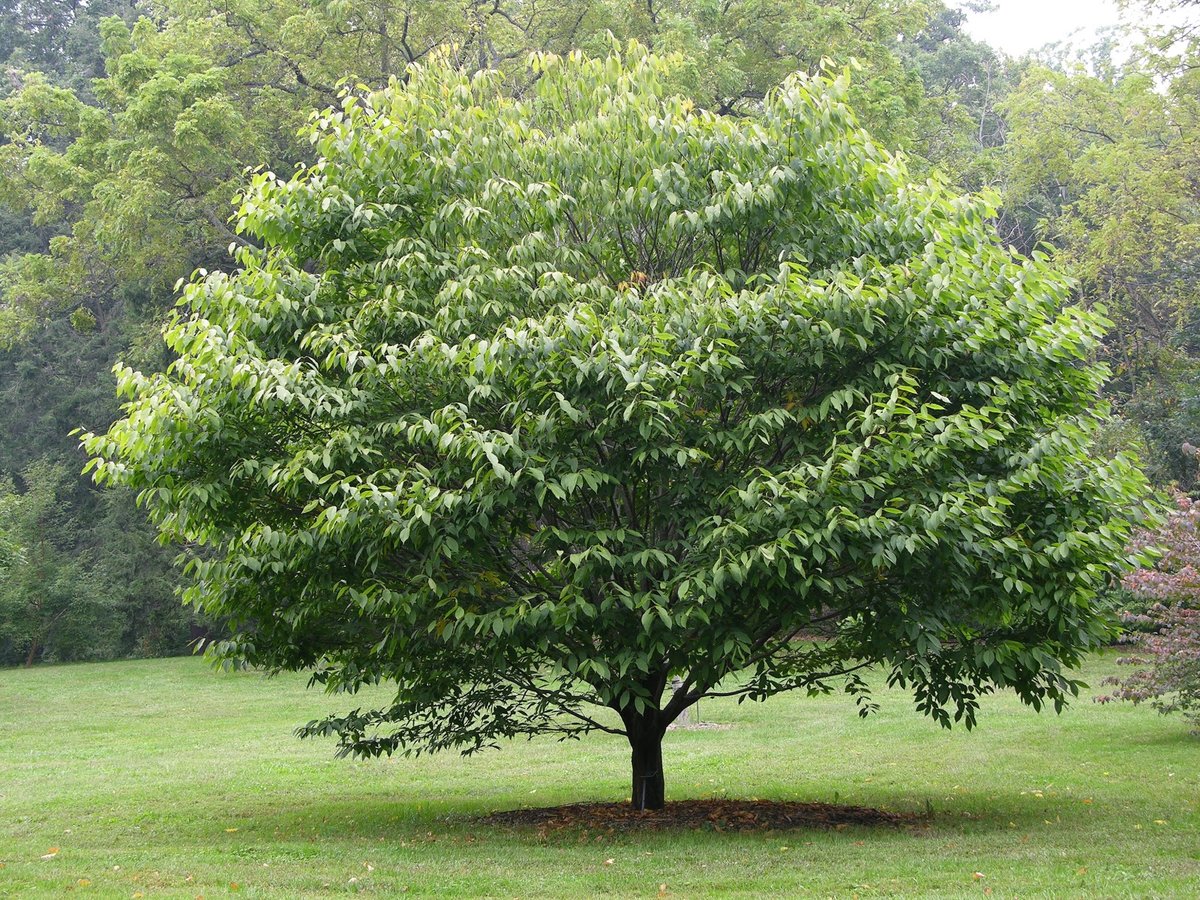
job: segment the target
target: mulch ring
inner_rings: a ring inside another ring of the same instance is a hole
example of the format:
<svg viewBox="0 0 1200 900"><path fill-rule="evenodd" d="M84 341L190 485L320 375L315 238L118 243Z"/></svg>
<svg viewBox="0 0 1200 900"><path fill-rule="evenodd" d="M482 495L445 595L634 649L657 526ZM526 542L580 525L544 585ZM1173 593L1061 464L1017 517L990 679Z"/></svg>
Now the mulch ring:
<svg viewBox="0 0 1200 900"><path fill-rule="evenodd" d="M824 829L839 830L849 827L904 827L925 824L925 816L894 813L872 808L816 803L754 800L704 799L669 802L662 811L637 811L628 803L584 803L545 808L520 809L494 813L483 818L483 824L539 828L542 832L581 828L597 831L660 830L760 831L793 829Z"/></svg>

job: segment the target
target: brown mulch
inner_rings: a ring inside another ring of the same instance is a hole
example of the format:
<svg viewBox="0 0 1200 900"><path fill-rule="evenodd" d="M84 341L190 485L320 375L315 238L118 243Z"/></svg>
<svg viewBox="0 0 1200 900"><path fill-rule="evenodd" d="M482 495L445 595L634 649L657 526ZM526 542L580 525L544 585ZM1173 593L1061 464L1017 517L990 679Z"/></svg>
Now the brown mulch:
<svg viewBox="0 0 1200 900"><path fill-rule="evenodd" d="M536 827L545 831L581 828L599 831L646 829L651 830L680 829L686 830L753 831L792 829L843 829L851 826L874 827L902 827L923 824L924 816L894 813L872 808L829 804L757 800L705 799L668 802L665 809L656 811L636 811L627 803L584 803L545 808L521 809L494 813L483 818L485 824L507 826Z"/></svg>

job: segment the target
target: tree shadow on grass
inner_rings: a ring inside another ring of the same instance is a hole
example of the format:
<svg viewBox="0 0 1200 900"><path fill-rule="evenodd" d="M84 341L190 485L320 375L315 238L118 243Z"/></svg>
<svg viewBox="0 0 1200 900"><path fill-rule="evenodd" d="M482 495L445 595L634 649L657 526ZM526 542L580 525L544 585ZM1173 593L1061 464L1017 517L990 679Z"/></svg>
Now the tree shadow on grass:
<svg viewBox="0 0 1200 900"><path fill-rule="evenodd" d="M525 835L541 840L588 831L613 835L677 831L746 833L803 830L930 834L969 830L975 834L1040 829L1046 819L1077 817L1094 821L1096 813L1085 798L1063 794L1040 797L1034 789L1003 794L961 793L939 802L915 792L875 794L861 799L876 806L775 799L755 800L720 797L674 800L662 811L636 811L626 802L587 802L538 807L519 806L520 798L508 792L466 799L457 797L441 800L376 797L352 799L316 798L301 806L282 810L266 801L241 807L235 814L252 831L271 834L273 840L372 841L422 843L460 836L510 838Z"/></svg>
<svg viewBox="0 0 1200 900"><path fill-rule="evenodd" d="M552 807L528 808L493 813L478 820L485 825L531 827L544 831L590 828L615 831L683 830L730 831L769 831L791 829L844 829L850 827L919 827L925 823L924 815L889 812L869 807L809 802L710 798L672 801L659 810L638 810L628 803L579 803Z"/></svg>
<svg viewBox="0 0 1200 900"><path fill-rule="evenodd" d="M1138 733L1130 735L1126 734L1119 735L1123 750L1127 751L1134 747L1157 748L1178 747L1179 749L1191 752L1200 749L1200 728L1193 729L1186 721L1176 718L1177 730Z"/></svg>

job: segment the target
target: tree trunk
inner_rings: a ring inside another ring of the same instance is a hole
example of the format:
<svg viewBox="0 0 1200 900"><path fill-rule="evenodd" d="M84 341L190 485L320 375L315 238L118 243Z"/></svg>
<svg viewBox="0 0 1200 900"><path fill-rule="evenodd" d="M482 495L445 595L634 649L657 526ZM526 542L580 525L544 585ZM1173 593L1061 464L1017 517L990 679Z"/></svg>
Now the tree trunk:
<svg viewBox="0 0 1200 900"><path fill-rule="evenodd" d="M35 640L31 639L29 650L25 662L25 667L32 667L36 660L37 652L40 648L38 642Z"/></svg>
<svg viewBox="0 0 1200 900"><path fill-rule="evenodd" d="M385 85L392 73L391 68L392 47L389 26L392 9L391 3L383 3L380 9L380 24L378 32L380 37L380 64L382 81Z"/></svg>
<svg viewBox="0 0 1200 900"><path fill-rule="evenodd" d="M658 810L663 808L665 803L665 783L662 762L662 730L653 725L642 730L630 732L629 737L632 750L632 806L638 810Z"/></svg>

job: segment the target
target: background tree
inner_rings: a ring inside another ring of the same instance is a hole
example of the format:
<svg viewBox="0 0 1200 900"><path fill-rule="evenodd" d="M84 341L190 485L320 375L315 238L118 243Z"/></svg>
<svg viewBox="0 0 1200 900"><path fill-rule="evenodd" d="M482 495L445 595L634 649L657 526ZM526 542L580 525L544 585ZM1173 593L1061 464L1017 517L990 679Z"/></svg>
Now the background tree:
<svg viewBox="0 0 1200 900"><path fill-rule="evenodd" d="M90 95L90 80L105 75L98 37L100 20L107 17L119 17L131 22L136 16L137 3L127 0L0 0L0 64L5 68L4 77L0 79L0 96L20 87L22 72L37 71L86 95Z"/></svg>
<svg viewBox="0 0 1200 900"><path fill-rule="evenodd" d="M1133 646L1136 655L1120 658L1119 663L1137 668L1125 677L1109 677L1105 683L1117 686L1112 695L1098 698L1101 703L1119 699L1136 703L1149 702L1163 713L1179 712L1200 726L1200 538L1200 503L1177 493L1174 509L1159 529L1139 531L1133 546L1152 549L1159 555L1154 564L1137 569L1123 577L1122 584L1137 606L1123 616L1129 630L1125 641Z"/></svg>
<svg viewBox="0 0 1200 900"><path fill-rule="evenodd" d="M1022 219L1025 245L1044 239L1059 248L1058 261L1078 278L1081 302L1104 309L1116 322L1103 347L1116 375L1108 390L1119 413L1139 427L1148 442L1157 482L1178 480L1191 487L1196 463L1179 449L1200 427L1196 357L1200 299L1200 210L1196 203L1200 158L1194 151L1200 132L1195 73L1164 78L1138 64L1109 77L1034 67L1002 105L1009 124L1002 162L1006 201L1012 216Z"/></svg>
<svg viewBox="0 0 1200 900"><path fill-rule="evenodd" d="M672 65L632 47L627 58L535 57L536 81L516 100L498 73L470 76L443 63L410 70L407 85L347 99L316 122L317 162L286 181L261 173L243 200L237 226L262 248L242 247L239 272L194 280L166 338L178 358L163 375L120 370L127 417L86 440L99 480L136 488L165 535L205 548L191 563L191 598L235 629L216 655L272 669L308 669L332 691L394 681L391 704L309 724L305 734L338 734L344 753L478 749L509 735L615 730L632 744L632 800L639 808L663 805L662 733L679 712L706 695L763 700L781 691L846 689L871 708L861 670L879 664L940 724L973 723L979 694L1007 687L1034 706L1062 704L1077 688L1061 671L1108 635L1109 619L1093 596L1122 558L1144 483L1122 458L1103 463L1087 453L1103 367L1086 364L1102 330L1100 318L1063 305L1068 285L1043 263L1011 255L986 226L987 206L911 180L903 164L873 144L845 106L846 80L792 78L753 115L717 116L671 94Z"/></svg>
<svg viewBox="0 0 1200 900"><path fill-rule="evenodd" d="M4 580L9 574L13 567L21 562L24 556L22 549L14 541L8 531L14 516L14 503L11 496L4 496L0 501L0 546L0 581Z"/></svg>
<svg viewBox="0 0 1200 900"><path fill-rule="evenodd" d="M131 492L99 492L78 476L85 460L76 443L64 430L73 422L110 422L119 412L114 396L115 381L105 369L130 343L141 339L126 317L118 316L103 327L81 333L64 321L51 322L19 350L0 354L0 470L25 492L30 482L43 485L41 496L53 508L53 519L26 525L38 535L25 555L30 566L25 577L13 579L7 587L9 609L26 609L41 601L42 580L63 583L81 577L86 595L104 598L103 612L114 620L100 629L113 637L91 643L90 656L153 656L184 652L192 635L193 613L181 606L175 591L179 576L171 560L176 552L157 543L154 530L134 504ZM25 655L14 644L0 649L0 665L24 663ZM126 358L150 367L164 365L161 355L125 353ZM60 659L65 655L56 651L35 658Z"/></svg>
<svg viewBox="0 0 1200 900"><path fill-rule="evenodd" d="M87 557L71 548L72 537L61 514L60 493L69 490L75 480L71 472L37 464L24 473L25 492L15 495L12 485L0 485L0 510L6 519L0 525L21 548L20 556L0 584L0 659L9 662L18 657L28 666L41 659L63 660L110 658L120 637L121 620L114 613L113 600L89 581Z"/></svg>
<svg viewBox="0 0 1200 900"><path fill-rule="evenodd" d="M902 52L921 78L924 90L921 119L923 132L916 151L960 186L974 190L993 183L997 177L996 150L1004 145L1006 124L1000 105L1019 80L1021 66L984 42L974 40L965 33L966 9L955 7L934 8L926 25L903 44ZM1003 208L998 221L1003 233L1011 240ZM968 4L966 8L980 9L984 4Z"/></svg>

